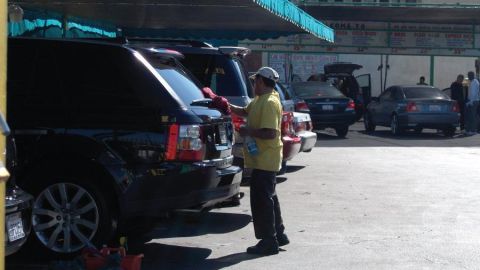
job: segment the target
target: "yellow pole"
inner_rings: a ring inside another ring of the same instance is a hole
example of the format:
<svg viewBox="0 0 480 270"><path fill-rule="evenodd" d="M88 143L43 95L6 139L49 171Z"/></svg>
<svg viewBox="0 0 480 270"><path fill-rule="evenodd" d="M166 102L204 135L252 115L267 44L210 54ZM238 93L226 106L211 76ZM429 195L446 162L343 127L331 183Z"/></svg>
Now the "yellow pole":
<svg viewBox="0 0 480 270"><path fill-rule="evenodd" d="M4 116L6 113L6 69L7 36L6 28L7 22L7 1L3 0L0 0L0 23L0 33L0 110ZM1 225L0 234L0 270L4 270L5 268L5 226L5 181L0 181L0 227ZM0 153L4 153L5 147L5 139L2 135L0 138ZM5 164L4 155L0 154L3 164Z"/></svg>

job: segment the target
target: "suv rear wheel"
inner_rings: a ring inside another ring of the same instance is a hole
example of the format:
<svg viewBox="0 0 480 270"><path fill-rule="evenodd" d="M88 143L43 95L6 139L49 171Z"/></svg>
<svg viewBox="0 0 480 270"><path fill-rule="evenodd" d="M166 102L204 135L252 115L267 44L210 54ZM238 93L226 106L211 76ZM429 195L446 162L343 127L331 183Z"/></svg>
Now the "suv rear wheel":
<svg viewBox="0 0 480 270"><path fill-rule="evenodd" d="M341 126L343 127L339 127L335 128L336 133L338 137L342 138L346 137L346 136L348 132L348 128L349 130L348 126Z"/></svg>
<svg viewBox="0 0 480 270"><path fill-rule="evenodd" d="M35 196L32 212L32 225L34 246L40 245L47 253L68 255L77 253L85 247L93 244L97 247L110 241L116 229L117 219L115 208L108 203L107 195L96 186L87 180L83 180L65 177L55 177L51 179L59 179L50 182L39 189L40 191Z"/></svg>

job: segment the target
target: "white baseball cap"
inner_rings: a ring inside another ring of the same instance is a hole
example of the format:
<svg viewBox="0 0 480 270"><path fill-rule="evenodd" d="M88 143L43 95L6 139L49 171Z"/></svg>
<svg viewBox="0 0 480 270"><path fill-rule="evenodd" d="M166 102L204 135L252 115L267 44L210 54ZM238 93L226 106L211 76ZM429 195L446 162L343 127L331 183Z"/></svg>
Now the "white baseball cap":
<svg viewBox="0 0 480 270"><path fill-rule="evenodd" d="M250 77L250 78L254 78L257 75L261 76L268 79L275 81L275 82L278 81L279 77L278 73L272 68L270 67L261 67L258 71L251 76Z"/></svg>

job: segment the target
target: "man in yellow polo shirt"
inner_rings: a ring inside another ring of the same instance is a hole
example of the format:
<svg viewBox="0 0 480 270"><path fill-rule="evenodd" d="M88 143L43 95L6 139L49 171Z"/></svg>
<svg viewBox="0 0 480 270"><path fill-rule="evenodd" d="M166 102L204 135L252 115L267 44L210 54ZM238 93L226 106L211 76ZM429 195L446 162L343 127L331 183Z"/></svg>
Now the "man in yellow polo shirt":
<svg viewBox="0 0 480 270"><path fill-rule="evenodd" d="M269 67L262 67L254 75L254 81L255 99L246 107L241 107L230 104L232 112L247 119L248 126L240 128L240 136L245 137L251 137L256 143L258 153L250 153L244 146L244 167L253 169L250 184L250 201L255 234L256 238L260 240L257 245L248 248L247 253L262 255L269 255L278 254L280 246L288 244L289 240L284 232L285 228L282 220L280 206L275 190L276 182L276 173L281 169L282 155L281 127L282 117L282 107L278 93L274 90L275 84L279 77L277 72Z"/></svg>

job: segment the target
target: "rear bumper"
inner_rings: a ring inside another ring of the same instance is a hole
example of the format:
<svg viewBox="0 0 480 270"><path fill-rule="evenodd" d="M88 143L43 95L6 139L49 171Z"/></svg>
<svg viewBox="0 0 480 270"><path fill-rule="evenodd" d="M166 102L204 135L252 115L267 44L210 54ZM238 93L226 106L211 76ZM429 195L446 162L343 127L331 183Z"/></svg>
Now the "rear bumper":
<svg viewBox="0 0 480 270"><path fill-rule="evenodd" d="M458 127L459 125L460 113L449 113L435 114L413 113L399 114L399 123L401 127L408 128L417 128L415 127L424 128L430 128L439 129L453 127Z"/></svg>
<svg viewBox="0 0 480 270"><path fill-rule="evenodd" d="M302 141L300 137L296 136L290 137L292 136L284 136L282 137L283 147L283 161L287 161L292 159L294 156L298 154L302 145Z"/></svg>
<svg viewBox="0 0 480 270"><path fill-rule="evenodd" d="M353 124L356 120L356 115L355 111L350 111L337 114L311 114L313 129L315 130L329 128L327 127L333 128L343 126L348 126Z"/></svg>
<svg viewBox="0 0 480 270"><path fill-rule="evenodd" d="M187 163L176 175L161 175L145 177L137 180L131 184L121 201L121 207L126 218L137 216L159 216L168 211L177 209L194 208L201 208L210 206L229 198L239 193L242 176L242 169L236 166L232 166L219 170L213 166L200 163L192 165Z"/></svg>
<svg viewBox="0 0 480 270"><path fill-rule="evenodd" d="M317 139L317 134L313 132L309 131L302 131L297 134L301 139L301 145L300 152L309 151L315 146Z"/></svg>

